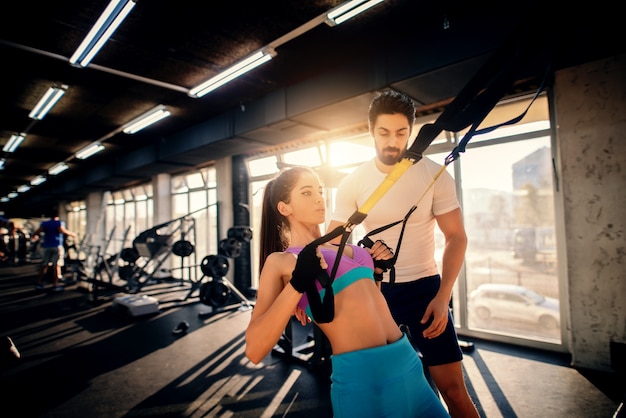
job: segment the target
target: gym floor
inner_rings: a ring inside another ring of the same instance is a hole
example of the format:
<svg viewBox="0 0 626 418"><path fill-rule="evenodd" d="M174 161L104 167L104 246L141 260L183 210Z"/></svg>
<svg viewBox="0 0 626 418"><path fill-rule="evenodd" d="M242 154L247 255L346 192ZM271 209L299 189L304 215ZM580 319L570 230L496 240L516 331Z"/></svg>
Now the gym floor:
<svg viewBox="0 0 626 418"><path fill-rule="evenodd" d="M136 316L119 303L123 294L119 289L100 289L95 293L87 282L66 282L64 292L35 291L38 264L0 267L0 304L2 336L11 338L22 357L16 359L3 352L0 373L0 390L3 410L15 417L255 417L332 417L329 395L329 365L323 358L323 344L311 344L315 330L293 325L292 350L284 344L257 366L246 360L244 335L251 309L231 294L222 307L215 309L190 292L189 284L174 280L159 280L142 287L141 293L158 299L157 310ZM479 340L474 340L474 350L466 352L463 364L469 389L482 417L609 418L615 416L626 392L624 378L616 373L602 373L570 368L568 355Z"/></svg>

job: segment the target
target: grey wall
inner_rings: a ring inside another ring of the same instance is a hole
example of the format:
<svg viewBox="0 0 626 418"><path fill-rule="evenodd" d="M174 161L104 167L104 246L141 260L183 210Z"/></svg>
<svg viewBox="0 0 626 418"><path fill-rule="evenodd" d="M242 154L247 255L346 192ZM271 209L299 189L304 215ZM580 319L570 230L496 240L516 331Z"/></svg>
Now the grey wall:
<svg viewBox="0 0 626 418"><path fill-rule="evenodd" d="M555 101L557 140L560 151L560 184L562 188L567 265L566 270L570 327L569 343L573 366L611 371L616 361L625 362L614 357L625 353L611 353L611 342L622 350L626 343L626 54L603 60L569 68L558 72L555 79Z"/></svg>

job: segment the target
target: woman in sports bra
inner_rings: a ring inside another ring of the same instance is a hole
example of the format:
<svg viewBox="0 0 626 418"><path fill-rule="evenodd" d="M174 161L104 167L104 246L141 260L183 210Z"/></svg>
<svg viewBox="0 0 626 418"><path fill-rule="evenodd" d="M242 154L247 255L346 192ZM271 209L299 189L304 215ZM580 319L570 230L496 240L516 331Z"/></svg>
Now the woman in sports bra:
<svg viewBox="0 0 626 418"><path fill-rule="evenodd" d="M297 317L303 325L312 319L328 339L332 350L331 361L331 400L334 418L356 417L360 418L389 417L405 418L418 417L449 417L441 402L427 382L420 359L407 338L396 324L374 278L372 254L392 257L391 251L383 244L377 243L369 250L353 245L345 245L331 288L327 281L337 254L337 247L331 244L322 244L316 248L306 245L321 237L320 224L325 223L325 203L319 178L310 168L295 167L282 172L267 184L264 195L260 236L260 275L256 301L246 333L246 356L255 364L261 362L278 342L293 315Z"/></svg>

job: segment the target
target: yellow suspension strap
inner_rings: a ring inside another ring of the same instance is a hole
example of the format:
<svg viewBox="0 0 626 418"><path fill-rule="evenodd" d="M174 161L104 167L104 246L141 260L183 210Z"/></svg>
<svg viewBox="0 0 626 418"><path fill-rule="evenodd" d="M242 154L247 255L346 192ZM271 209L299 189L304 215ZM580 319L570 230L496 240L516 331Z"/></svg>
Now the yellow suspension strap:
<svg viewBox="0 0 626 418"><path fill-rule="evenodd" d="M417 208L424 197L427 193L434 185L437 180L446 169L448 165L452 160L446 162L434 177L415 204L409 210L405 215L404 218L375 229L366 234L357 244L369 248L371 248L375 242L368 237L375 235L401 223L402 223L402 226L395 249L394 255L391 259L381 260L375 260L374 263L375 267L381 268L384 272L389 271L389 283L392 284L395 282L395 264L399 255L402 241L406 225L406 223L411 215ZM382 280L382 273L377 278L378 281Z"/></svg>

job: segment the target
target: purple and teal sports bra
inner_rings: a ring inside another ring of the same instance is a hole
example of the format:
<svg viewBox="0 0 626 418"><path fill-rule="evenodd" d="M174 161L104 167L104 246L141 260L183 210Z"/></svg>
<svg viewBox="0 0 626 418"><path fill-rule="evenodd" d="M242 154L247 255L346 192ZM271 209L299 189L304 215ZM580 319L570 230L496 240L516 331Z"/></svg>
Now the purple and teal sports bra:
<svg viewBox="0 0 626 418"><path fill-rule="evenodd" d="M357 245L350 244L346 244L353 248L353 259L343 254L337 269L336 276L332 284L334 294L336 295L351 284L360 279L366 278L374 280L373 271L374 267L371 255L367 250ZM321 248L321 252L328 266L327 271L330 276L336 259L337 251L329 249ZM306 293L305 292L302 296L298 306L304 310L310 318L314 319ZM298 255L304 247L290 247L284 251ZM325 291L319 282L315 282L320 293L320 298L323 299Z"/></svg>

